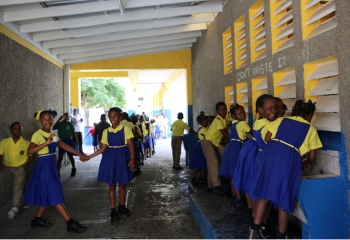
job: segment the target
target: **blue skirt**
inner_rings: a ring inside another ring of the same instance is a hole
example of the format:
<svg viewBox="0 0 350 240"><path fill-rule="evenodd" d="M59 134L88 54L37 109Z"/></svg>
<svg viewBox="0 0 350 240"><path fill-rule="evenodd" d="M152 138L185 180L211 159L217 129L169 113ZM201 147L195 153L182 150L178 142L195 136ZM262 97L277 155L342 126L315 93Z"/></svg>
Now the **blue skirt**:
<svg viewBox="0 0 350 240"><path fill-rule="evenodd" d="M61 183L60 181L56 164L56 155L55 154L48 156L43 156L39 157L38 161L32 173L25 192L24 201L26 204L42 206L45 207L50 206L54 206L58 204L62 204L64 201L64 197Z"/></svg>
<svg viewBox="0 0 350 240"><path fill-rule="evenodd" d="M257 164L258 166L258 171L256 175L255 182L252 194L256 199L264 199L269 200L274 203L275 208L281 207L285 212L293 212L295 207L295 199L299 184L302 168L302 161L298 152L292 148L282 143L274 141L270 141L266 146Z"/></svg>
<svg viewBox="0 0 350 240"><path fill-rule="evenodd" d="M203 152L201 145L201 144L202 143L197 141L194 146L189 166L190 169L207 170L207 166L206 159Z"/></svg>
<svg viewBox="0 0 350 240"><path fill-rule="evenodd" d="M238 190L242 190L246 192L250 193L252 188L255 181L255 177L256 177L254 173L255 163L256 159L260 156L261 152L258 146L254 140L252 139L251 139L246 142L243 145L238 158L236 169L233 180L234 188Z"/></svg>
<svg viewBox="0 0 350 240"><path fill-rule="evenodd" d="M150 148L150 139L148 135L147 134L145 138L144 149Z"/></svg>
<svg viewBox="0 0 350 240"><path fill-rule="evenodd" d="M234 176L236 169L238 158L242 145L242 143L237 141L231 140L227 145L225 148L221 162L219 171L219 175L223 177L231 179Z"/></svg>
<svg viewBox="0 0 350 240"><path fill-rule="evenodd" d="M133 179L132 172L128 166L130 159L130 155L128 146L120 148L108 148L104 151L99 168L98 176L97 180L100 182L105 182L111 185L115 183L126 184Z"/></svg>

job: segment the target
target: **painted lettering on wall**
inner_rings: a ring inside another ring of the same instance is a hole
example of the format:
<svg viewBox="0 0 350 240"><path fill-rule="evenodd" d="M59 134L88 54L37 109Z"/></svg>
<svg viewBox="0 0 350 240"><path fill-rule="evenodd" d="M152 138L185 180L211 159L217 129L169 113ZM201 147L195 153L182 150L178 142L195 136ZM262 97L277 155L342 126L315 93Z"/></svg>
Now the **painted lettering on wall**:
<svg viewBox="0 0 350 240"><path fill-rule="evenodd" d="M284 56L279 58L274 62L267 62L259 65L253 68L252 69L252 75L253 77L263 75L265 74L275 72L273 71L278 70L285 67L286 65L286 57ZM249 67L245 67L237 73L237 81L246 80L244 79L249 78L251 68Z"/></svg>

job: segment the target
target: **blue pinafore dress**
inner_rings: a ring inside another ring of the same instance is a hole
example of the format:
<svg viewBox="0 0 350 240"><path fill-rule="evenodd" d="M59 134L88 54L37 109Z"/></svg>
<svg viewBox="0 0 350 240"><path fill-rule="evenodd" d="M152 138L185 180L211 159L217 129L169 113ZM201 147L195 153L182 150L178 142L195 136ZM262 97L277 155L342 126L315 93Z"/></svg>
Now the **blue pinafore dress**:
<svg viewBox="0 0 350 240"><path fill-rule="evenodd" d="M140 154L142 151L141 143L138 139L134 138L133 137L134 151L135 161L140 161Z"/></svg>
<svg viewBox="0 0 350 240"><path fill-rule="evenodd" d="M99 168L97 181L101 182L105 182L111 185L115 183L126 184L133 179L132 172L128 166L130 159L130 154L129 149L125 143L124 132L124 126L121 130L115 133L107 131L107 138L108 144L106 149L103 154Z"/></svg>
<svg viewBox="0 0 350 240"><path fill-rule="evenodd" d="M45 207L50 206L54 206L58 204L62 204L64 201L64 197L62 187L58 173L57 167L56 150L58 144L57 142L53 142L48 145L49 153L45 154L39 154L39 158L37 163L32 173L25 192L24 201L26 204L42 206ZM43 137L46 141L48 138Z"/></svg>
<svg viewBox="0 0 350 240"><path fill-rule="evenodd" d="M234 175L235 173L238 160L238 157L243 144L243 142L239 137L236 127L239 122L235 123L231 125L230 137L230 141L224 150L219 171L219 175L223 177L231 179Z"/></svg>
<svg viewBox="0 0 350 240"><path fill-rule="evenodd" d="M279 205L285 212L293 212L295 205L295 199L298 187L302 169L302 161L299 153L299 149L303 143L309 131L310 125L305 123L300 122L286 118L284 118L281 123L277 131L275 139L272 139L266 146L258 162L258 170L254 185L253 194L254 197L260 199L267 199L274 203L276 209Z"/></svg>
<svg viewBox="0 0 350 240"><path fill-rule="evenodd" d="M148 134L144 137L145 139L144 147L145 149L150 148L151 144L149 135L149 123L148 123L146 124L145 124L147 132L148 132Z"/></svg>
<svg viewBox="0 0 350 240"><path fill-rule="evenodd" d="M197 141L194 146L190 163L189 168L192 169L203 170L207 170L207 165L206 158L205 158L201 144L201 141L197 134ZM201 128L199 128L197 132L199 132Z"/></svg>
<svg viewBox="0 0 350 240"><path fill-rule="evenodd" d="M261 133L263 127L258 130L254 130L253 135L251 139L244 143L239 154L235 173L233 181L234 188L238 190L242 190L249 193L251 190L255 181L255 161L259 158L262 151L266 145L262 138Z"/></svg>

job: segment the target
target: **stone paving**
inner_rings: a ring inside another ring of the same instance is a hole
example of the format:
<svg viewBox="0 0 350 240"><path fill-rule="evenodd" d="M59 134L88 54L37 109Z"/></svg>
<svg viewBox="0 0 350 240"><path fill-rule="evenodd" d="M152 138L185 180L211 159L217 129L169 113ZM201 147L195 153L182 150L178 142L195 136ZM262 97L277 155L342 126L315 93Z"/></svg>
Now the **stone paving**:
<svg viewBox="0 0 350 240"><path fill-rule="evenodd" d="M22 209L17 217L13 220L7 219L7 213L11 208L11 200L0 207L0 238L56 238L60 239L71 238L176 238L203 238L190 212L188 180L190 172L183 170L172 170L170 139L157 140L156 154L146 161L141 175L136 177L135 181L128 186L129 191L127 205L133 212L131 217L123 217L119 223L111 223L109 219L110 210L108 196L108 184L96 182L100 156L93 159L86 163L76 161L77 175L71 179L70 174L70 165L64 166L61 172L61 180L65 196L65 205L71 217L88 226L88 230L81 234L66 232L66 225L54 208L50 207L43 216L54 224L50 229L31 229L30 223L38 207L32 206L27 209ZM185 153L183 149L181 164L185 166ZM92 147L84 147L87 153L92 152Z"/></svg>

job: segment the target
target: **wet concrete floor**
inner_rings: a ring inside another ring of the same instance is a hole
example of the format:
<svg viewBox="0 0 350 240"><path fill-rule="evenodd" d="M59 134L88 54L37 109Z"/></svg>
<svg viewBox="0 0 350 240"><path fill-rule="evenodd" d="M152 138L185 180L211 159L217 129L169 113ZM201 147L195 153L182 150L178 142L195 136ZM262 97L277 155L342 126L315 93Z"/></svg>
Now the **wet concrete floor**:
<svg viewBox="0 0 350 240"><path fill-rule="evenodd" d="M88 230L81 234L66 232L66 224L56 211L54 207L50 207L46 212L43 217L54 224L50 229L32 229L29 225L37 210L36 206L21 210L16 218L12 220L7 219L7 213L11 208L11 200L0 207L0 238L54 238L58 239L73 238L179 238L202 238L200 231L191 215L189 203L189 191L188 184L191 172L184 169L179 171L172 168L172 160L170 139L157 140L156 154L146 161L141 175L137 176L133 182L128 185L129 192L127 203L132 212L131 217L124 217L118 223L111 223L109 219L110 209L108 195L108 184L97 182L97 174L101 156L96 157L85 163L77 161L77 176L70 178L71 164L62 167L61 174L61 180L65 197L65 205L71 217L88 226ZM181 166L185 166L185 151L182 150ZM85 147L84 152L92 153L92 147Z"/></svg>

